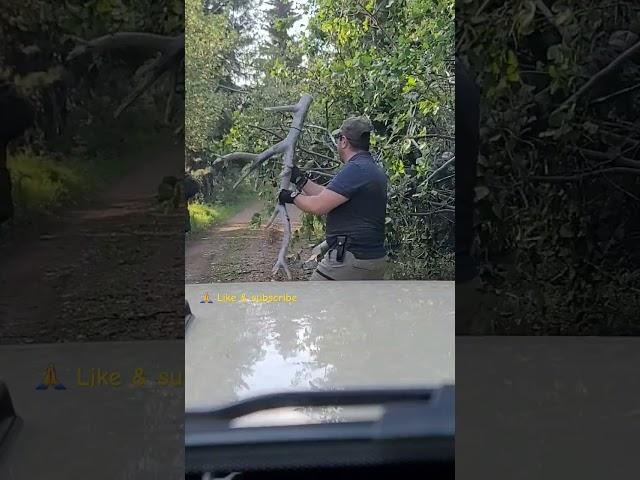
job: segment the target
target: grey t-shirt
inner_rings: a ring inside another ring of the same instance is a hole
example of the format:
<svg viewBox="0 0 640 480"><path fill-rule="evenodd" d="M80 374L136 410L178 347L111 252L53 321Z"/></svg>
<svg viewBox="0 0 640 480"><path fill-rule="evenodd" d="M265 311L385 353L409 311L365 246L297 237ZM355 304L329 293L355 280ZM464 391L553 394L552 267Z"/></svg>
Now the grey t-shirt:
<svg viewBox="0 0 640 480"><path fill-rule="evenodd" d="M384 257L386 253L384 246L387 197L387 178L383 170L377 166L369 152L361 152L354 155L326 187L335 192L350 199L328 213L326 223L326 234L328 245L333 246L339 234L348 236L347 249L360 259L370 259Z"/></svg>

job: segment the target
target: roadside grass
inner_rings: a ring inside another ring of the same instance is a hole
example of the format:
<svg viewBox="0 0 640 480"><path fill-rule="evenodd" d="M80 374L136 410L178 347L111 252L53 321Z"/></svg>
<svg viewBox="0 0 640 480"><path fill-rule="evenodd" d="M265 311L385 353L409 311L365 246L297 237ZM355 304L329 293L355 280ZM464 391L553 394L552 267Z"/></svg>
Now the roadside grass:
<svg viewBox="0 0 640 480"><path fill-rule="evenodd" d="M258 198L254 192L246 191L239 191L235 197L233 203L225 202L210 203L201 201L190 202L188 206L191 224L191 232L201 232L206 230L215 224L223 222L242 210L248 204Z"/></svg>
<svg viewBox="0 0 640 480"><path fill-rule="evenodd" d="M28 148L16 150L8 154L7 165L11 175L15 210L14 225L36 225L46 217L53 216L63 208L80 205L94 196L96 192L104 190L138 166L144 155L140 155L141 148L146 151L156 148L160 139L167 139L163 130L133 128L136 124L133 118L109 132L92 133L93 137L89 137L86 128L82 131L82 143L68 135L59 138L44 151L36 152ZM128 131L124 130L126 126L130 127Z"/></svg>
<svg viewBox="0 0 640 480"><path fill-rule="evenodd" d="M95 186L95 178L91 175L90 166L85 163L52 156L25 152L21 152L9 157L7 163L12 179L13 196L16 212L16 222L21 223L51 214L62 206L75 204L86 197Z"/></svg>

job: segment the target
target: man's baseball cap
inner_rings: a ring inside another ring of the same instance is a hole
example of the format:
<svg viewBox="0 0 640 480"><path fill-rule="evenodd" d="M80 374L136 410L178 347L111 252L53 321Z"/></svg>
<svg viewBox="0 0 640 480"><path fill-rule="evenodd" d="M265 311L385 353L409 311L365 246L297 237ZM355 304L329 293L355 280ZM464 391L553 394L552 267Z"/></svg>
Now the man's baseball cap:
<svg viewBox="0 0 640 480"><path fill-rule="evenodd" d="M340 128L333 131L332 134L334 137L340 133L355 144L368 144L368 138L365 139L364 135L373 131L374 129L369 119L363 116L357 117L349 117L343 122Z"/></svg>

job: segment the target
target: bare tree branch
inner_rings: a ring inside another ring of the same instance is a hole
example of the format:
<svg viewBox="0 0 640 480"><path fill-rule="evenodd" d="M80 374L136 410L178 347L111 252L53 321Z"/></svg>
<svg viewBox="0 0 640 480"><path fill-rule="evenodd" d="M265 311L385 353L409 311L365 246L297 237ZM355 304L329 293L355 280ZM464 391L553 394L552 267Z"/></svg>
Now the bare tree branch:
<svg viewBox="0 0 640 480"><path fill-rule="evenodd" d="M425 184L429 182L431 179L441 171L448 167L451 163L455 161L455 156L454 156L449 159L442 165L429 175L425 181Z"/></svg>
<svg viewBox="0 0 640 480"><path fill-rule="evenodd" d="M295 112L297 105L288 105L286 106L285 106L268 107L264 109L265 111L278 112Z"/></svg>
<svg viewBox="0 0 640 480"><path fill-rule="evenodd" d="M152 64L147 79L139 85L127 96L123 102L114 113L114 118L116 118L153 84L166 72L173 68L174 70L178 68L182 59L184 58L184 36L182 35L174 42L171 48Z"/></svg>
<svg viewBox="0 0 640 480"><path fill-rule="evenodd" d="M633 56L640 51L640 41L637 42L619 55L609 64L589 79L583 86L560 105L554 112L562 109L563 107L576 100L583 95L594 86L610 74L617 70L625 61Z"/></svg>
<svg viewBox="0 0 640 480"><path fill-rule="evenodd" d="M233 92L238 93L246 94L249 93L248 91L232 87L224 85L225 84L218 84L217 86L218 88Z"/></svg>
<svg viewBox="0 0 640 480"><path fill-rule="evenodd" d="M228 154L221 157L212 162L212 166L226 161L230 161L232 162L241 160L249 162L253 162L260 158L258 154L249 153L241 152L236 152L234 153Z"/></svg>
<svg viewBox="0 0 640 480"><path fill-rule="evenodd" d="M559 175L531 176L529 180L544 182L558 183L567 182L579 181L589 177L597 176L609 173L628 173L636 175L640 175L640 169L624 167L613 167L571 175Z"/></svg>
<svg viewBox="0 0 640 480"><path fill-rule="evenodd" d="M116 118L159 79L164 73L173 69L175 71L179 68L184 57L185 39L183 34L175 36L165 36L142 32L120 32L100 37L90 41L81 41L80 45L73 49L67 57L67 61L71 61L90 52L102 53L107 51L122 50L137 50L152 55L158 52L162 54L149 68L147 76L141 83L130 92L114 113L114 118Z"/></svg>
<svg viewBox="0 0 640 480"><path fill-rule="evenodd" d="M578 152L579 151L590 157L602 160L608 160L612 162L615 166L636 168L640 168L640 161L625 157L621 156L612 156L607 153L589 149L578 148Z"/></svg>
<svg viewBox="0 0 640 480"><path fill-rule="evenodd" d="M301 151L314 156L337 163L339 161L332 157L301 147L296 147ZM270 134L274 136L280 140L284 140L284 137L278 133L272 130L256 125L247 125L251 128L254 128Z"/></svg>
<svg viewBox="0 0 640 480"><path fill-rule="evenodd" d="M271 147L255 157L249 168L236 182L233 186L234 189L252 172L268 159L278 154L284 153L286 148L285 139L277 144Z"/></svg>
<svg viewBox="0 0 640 480"><path fill-rule="evenodd" d="M287 136L276 144L258 155L242 152L229 154L216 160L213 164L228 160L248 160L252 162L247 170L234 185L234 189L253 171L270 158L279 154L283 154L283 165L280 177L280 189L289 189L291 173L294 163L296 145L303 128L307 113L313 99L312 95L304 94L296 105L291 105L266 108L265 111L278 112L293 112L293 118ZM267 223L266 228L270 227L279 215L285 229L277 260L272 270L272 275L275 276L282 267L289 281L292 277L287 262L286 256L291 238L291 222L286 207L278 203L271 217ZM266 131L263 127L255 127Z"/></svg>
<svg viewBox="0 0 640 480"><path fill-rule="evenodd" d="M180 35L174 37L142 32L119 32L102 36L89 41L78 39L80 44L71 51L67 57L67 61L71 61L78 57L92 52L101 53L108 51L119 50L136 50L146 53L150 56L156 52L168 53L173 50L175 44L180 42L180 38L182 38L182 44L184 49L184 36Z"/></svg>

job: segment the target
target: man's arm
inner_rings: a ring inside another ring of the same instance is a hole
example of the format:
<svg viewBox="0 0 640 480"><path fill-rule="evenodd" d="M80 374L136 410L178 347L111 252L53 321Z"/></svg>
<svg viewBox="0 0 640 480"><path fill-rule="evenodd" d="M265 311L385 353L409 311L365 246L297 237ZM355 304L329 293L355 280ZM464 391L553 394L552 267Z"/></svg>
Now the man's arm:
<svg viewBox="0 0 640 480"><path fill-rule="evenodd" d="M294 204L303 211L309 213L317 215L323 215L331 211L340 205L348 201L348 198L329 189L316 185L322 189L318 195L297 195L293 200Z"/></svg>
<svg viewBox="0 0 640 480"><path fill-rule="evenodd" d="M319 195L321 192L325 190L325 187L314 182L310 179L308 179L304 186L302 190L306 195L313 196Z"/></svg>
<svg viewBox="0 0 640 480"><path fill-rule="evenodd" d="M307 195L319 195L324 189L324 187L314 182L309 178L307 174L294 165L291 172L291 182L295 184L298 190L303 192Z"/></svg>

